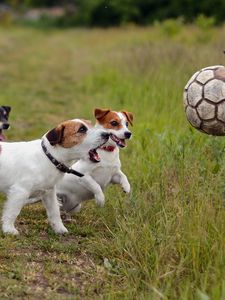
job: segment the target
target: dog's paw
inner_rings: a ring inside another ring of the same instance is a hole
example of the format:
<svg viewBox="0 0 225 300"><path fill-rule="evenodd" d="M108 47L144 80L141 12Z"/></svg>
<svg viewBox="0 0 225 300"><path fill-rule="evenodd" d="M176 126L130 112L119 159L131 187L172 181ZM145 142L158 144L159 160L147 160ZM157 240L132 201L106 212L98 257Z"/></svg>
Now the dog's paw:
<svg viewBox="0 0 225 300"><path fill-rule="evenodd" d="M95 194L95 198L96 204L100 206L101 207L103 207L105 203L105 197L103 193L97 193L99 194Z"/></svg>
<svg viewBox="0 0 225 300"><path fill-rule="evenodd" d="M4 229L3 227L3 232L4 234L19 235L19 234L18 230L14 227L5 227Z"/></svg>
<svg viewBox="0 0 225 300"><path fill-rule="evenodd" d="M126 182L126 183L122 185L123 191L126 193L130 193L131 188L129 182Z"/></svg>
<svg viewBox="0 0 225 300"><path fill-rule="evenodd" d="M53 228L55 232L55 233L60 234L64 234L68 233L68 232L67 228L63 225L56 225L58 226L54 226L54 228Z"/></svg>
<svg viewBox="0 0 225 300"><path fill-rule="evenodd" d="M71 215L70 214L65 212L61 212L61 218L63 221L63 223L71 223L72 221Z"/></svg>

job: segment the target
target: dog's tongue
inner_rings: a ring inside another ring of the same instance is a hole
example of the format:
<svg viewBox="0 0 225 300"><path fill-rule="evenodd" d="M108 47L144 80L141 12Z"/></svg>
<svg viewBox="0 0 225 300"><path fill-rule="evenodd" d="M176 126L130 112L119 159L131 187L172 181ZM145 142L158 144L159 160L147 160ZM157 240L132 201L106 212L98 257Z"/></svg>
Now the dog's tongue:
<svg viewBox="0 0 225 300"><path fill-rule="evenodd" d="M100 162L100 158L96 150L97 149L93 149L89 151L89 157L91 161L96 163L99 162Z"/></svg>
<svg viewBox="0 0 225 300"><path fill-rule="evenodd" d="M122 148L126 146L125 139L120 139L118 143L118 145Z"/></svg>

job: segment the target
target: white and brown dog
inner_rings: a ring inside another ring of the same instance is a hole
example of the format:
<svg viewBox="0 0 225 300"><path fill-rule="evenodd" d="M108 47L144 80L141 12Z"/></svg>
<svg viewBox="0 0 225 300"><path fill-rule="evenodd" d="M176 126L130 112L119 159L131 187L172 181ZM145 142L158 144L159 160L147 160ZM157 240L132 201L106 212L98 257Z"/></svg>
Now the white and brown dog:
<svg viewBox="0 0 225 300"><path fill-rule="evenodd" d="M81 159L72 166L72 168L84 174L97 183L102 191L111 183L116 184L120 184L126 193L130 193L130 185L126 176L121 170L121 164L119 156L119 148L122 148L126 146L125 140L130 139L132 134L128 128L128 124L132 125L133 119L132 113L124 111L120 112L112 111L108 109L97 109L93 112L97 121L95 128L106 130L109 134L110 138L106 144L98 149L96 155L90 159L86 157ZM56 187L57 196L62 206L62 210L70 213L79 211L81 207L81 203L86 200L93 199L95 196L86 185L86 183L72 175L66 174L61 181L59 181ZM102 206L105 203L101 202Z"/></svg>
<svg viewBox="0 0 225 300"><path fill-rule="evenodd" d="M59 205L56 197L55 184L64 176L64 172L71 171L70 167L74 161L89 155L92 160L96 155L96 149L108 140L109 135L105 130L92 127L88 122L80 119L76 119L63 122L43 136L42 139L26 142L0 143L0 191L7 195L7 200L3 212L2 221L3 223L2 228L4 233L19 234L14 225L16 219L24 205L35 202L41 199L45 206L50 224L56 233L66 233L67 231L62 222L60 215ZM85 180L85 175L81 182L86 182L87 186L92 189L93 188L100 202L104 200L104 196L97 186L97 190L94 189L96 185L89 184L90 180ZM74 172L80 176L84 175ZM70 176L76 177L74 174Z"/></svg>

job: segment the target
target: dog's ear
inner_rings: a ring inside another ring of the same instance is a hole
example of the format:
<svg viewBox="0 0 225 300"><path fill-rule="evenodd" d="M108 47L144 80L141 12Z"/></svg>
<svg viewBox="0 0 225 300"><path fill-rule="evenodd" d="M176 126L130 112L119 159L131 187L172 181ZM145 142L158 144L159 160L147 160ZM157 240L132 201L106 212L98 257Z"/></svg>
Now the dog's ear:
<svg viewBox="0 0 225 300"><path fill-rule="evenodd" d="M131 126L133 126L133 114L131 112L123 111L122 112L126 117Z"/></svg>
<svg viewBox="0 0 225 300"><path fill-rule="evenodd" d="M11 110L11 107L9 106L2 106L5 111L6 111L6 112L8 116Z"/></svg>
<svg viewBox="0 0 225 300"><path fill-rule="evenodd" d="M51 145L53 146L57 144L60 144L62 141L64 131L65 127L66 126L61 125L49 131L46 135L46 137Z"/></svg>
<svg viewBox="0 0 225 300"><path fill-rule="evenodd" d="M99 120L106 116L110 111L110 109L105 109L95 108L94 113L95 118L98 120Z"/></svg>

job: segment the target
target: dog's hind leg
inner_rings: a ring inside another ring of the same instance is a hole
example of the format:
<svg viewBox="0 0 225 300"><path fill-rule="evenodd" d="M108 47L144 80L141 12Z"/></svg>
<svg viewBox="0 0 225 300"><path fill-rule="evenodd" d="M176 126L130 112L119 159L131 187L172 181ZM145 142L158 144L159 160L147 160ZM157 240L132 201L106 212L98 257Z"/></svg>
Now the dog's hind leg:
<svg viewBox="0 0 225 300"><path fill-rule="evenodd" d="M25 190L21 187L16 187L16 186L11 188L7 196L7 200L4 207L2 219L2 229L4 233L12 234L15 235L19 233L15 227L14 224L16 219L20 212L22 208L26 203L29 196L27 191Z"/></svg>
<svg viewBox="0 0 225 300"><path fill-rule="evenodd" d="M42 199L47 212L47 214L50 224L55 232L61 234L68 233L68 231L64 225L63 226L62 220L60 214L60 210L59 205L56 195L55 187L53 190L51 190L44 195L43 199Z"/></svg>

